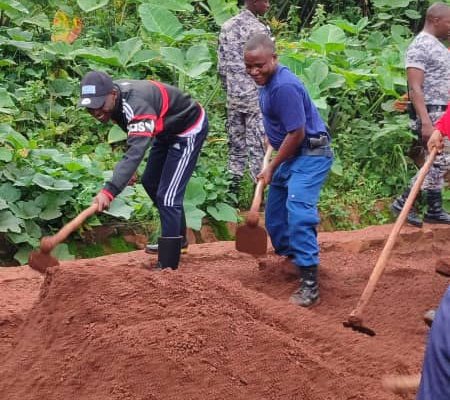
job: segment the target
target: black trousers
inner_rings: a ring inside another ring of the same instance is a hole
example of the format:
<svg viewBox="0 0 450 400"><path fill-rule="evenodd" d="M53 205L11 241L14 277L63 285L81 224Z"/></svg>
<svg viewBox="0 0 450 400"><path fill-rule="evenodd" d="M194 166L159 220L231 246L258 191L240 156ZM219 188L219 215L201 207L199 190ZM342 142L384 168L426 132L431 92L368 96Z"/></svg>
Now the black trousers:
<svg viewBox="0 0 450 400"><path fill-rule="evenodd" d="M186 221L183 206L184 195L189 180L193 172L204 141L208 132L208 121L205 113L202 125L195 134L179 135L172 135L154 139L145 170L141 180L143 186L159 211L161 226L161 236L166 237L186 236Z"/></svg>

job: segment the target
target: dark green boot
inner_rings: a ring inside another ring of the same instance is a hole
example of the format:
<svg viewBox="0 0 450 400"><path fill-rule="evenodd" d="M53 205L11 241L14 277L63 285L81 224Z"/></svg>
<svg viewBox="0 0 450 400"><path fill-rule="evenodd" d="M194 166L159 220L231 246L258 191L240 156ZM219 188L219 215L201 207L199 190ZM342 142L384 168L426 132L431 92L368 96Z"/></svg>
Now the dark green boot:
<svg viewBox="0 0 450 400"><path fill-rule="evenodd" d="M300 287L291 295L290 299L290 303L304 307L309 307L318 303L320 299L319 295L318 272L318 266L310 266L308 267L300 267Z"/></svg>
<svg viewBox="0 0 450 400"><path fill-rule="evenodd" d="M395 199L390 208L394 216L398 216L401 212L410 192L410 188L407 188L403 194ZM417 199L416 199L408 214L407 218L407 222L413 226L422 227L423 223L421 218L415 206Z"/></svg>
<svg viewBox="0 0 450 400"><path fill-rule="evenodd" d="M441 190L426 190L427 200L427 206L428 204L427 212L424 217L424 221L428 223L441 224L450 224L450 215L443 209L442 204L442 195Z"/></svg>

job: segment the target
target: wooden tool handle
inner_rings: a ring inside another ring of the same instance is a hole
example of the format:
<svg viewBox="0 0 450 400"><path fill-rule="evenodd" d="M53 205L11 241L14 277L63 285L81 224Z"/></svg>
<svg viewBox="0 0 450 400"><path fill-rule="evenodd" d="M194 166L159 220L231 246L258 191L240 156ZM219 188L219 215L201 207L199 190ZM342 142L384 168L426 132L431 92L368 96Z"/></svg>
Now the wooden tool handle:
<svg viewBox="0 0 450 400"><path fill-rule="evenodd" d="M416 374L414 375L389 375L382 378L382 384L385 389L394 393L400 394L403 393L408 393L406 392L417 390L420 384L421 374Z"/></svg>
<svg viewBox="0 0 450 400"><path fill-rule="evenodd" d="M433 149L430 153L428 159L422 167L403 207L391 231L383 249L372 272L368 282L362 294L356 307L350 314L349 320L357 323L361 322L362 312L370 300L375 290L375 287L382 274L393 247L400 231L407 218L409 212L419 192L423 182L437 154L437 149Z"/></svg>
<svg viewBox="0 0 450 400"><path fill-rule="evenodd" d="M263 179L259 179L256 186L254 195L252 203L249 211L250 213L259 212L259 210L262 200L264 191L265 183ZM265 153L263 161L263 169L264 169L269 165L271 156L273 151L272 145L268 145L268 146Z"/></svg>
<svg viewBox="0 0 450 400"><path fill-rule="evenodd" d="M79 215L69 222L64 226L54 235L49 237L45 237L41 239L41 243L40 247L42 251L48 253L52 251L58 244L62 242L74 231L88 218L97 212L98 208L98 203L93 203L90 207L81 212Z"/></svg>

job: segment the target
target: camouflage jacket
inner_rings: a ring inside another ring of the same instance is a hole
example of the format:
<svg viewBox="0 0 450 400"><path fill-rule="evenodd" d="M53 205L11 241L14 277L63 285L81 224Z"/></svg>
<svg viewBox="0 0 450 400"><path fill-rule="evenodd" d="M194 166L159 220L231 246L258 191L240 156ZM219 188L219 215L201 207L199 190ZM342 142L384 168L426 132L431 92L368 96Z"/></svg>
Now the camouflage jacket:
<svg viewBox="0 0 450 400"><path fill-rule="evenodd" d="M435 37L427 32L421 31L415 38L406 51L405 64L405 68L416 68L422 70L424 73L423 89L425 104L430 105L446 105L449 100L450 78L450 51Z"/></svg>
<svg viewBox="0 0 450 400"><path fill-rule="evenodd" d="M270 34L269 29L250 11L246 9L224 23L219 36L218 57L218 71L223 85L226 91L229 105L244 106L258 102L258 93L256 85L253 80L246 72L243 57L243 49L245 44L251 36L257 33L265 33Z"/></svg>

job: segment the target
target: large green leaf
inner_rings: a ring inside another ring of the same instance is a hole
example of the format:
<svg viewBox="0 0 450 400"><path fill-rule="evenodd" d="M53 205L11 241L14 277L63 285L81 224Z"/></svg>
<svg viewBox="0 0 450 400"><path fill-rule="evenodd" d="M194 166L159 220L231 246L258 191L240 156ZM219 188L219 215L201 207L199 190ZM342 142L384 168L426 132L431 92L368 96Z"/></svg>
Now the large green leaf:
<svg viewBox="0 0 450 400"><path fill-rule="evenodd" d="M108 143L112 144L117 142L126 140L127 138L127 134L117 125L113 125L109 131L108 136Z"/></svg>
<svg viewBox="0 0 450 400"><path fill-rule="evenodd" d="M21 134L15 131L12 127L7 124L0 124L0 143L5 141L9 143L16 149L28 148L29 144L28 140Z"/></svg>
<svg viewBox="0 0 450 400"><path fill-rule="evenodd" d="M223 23L235 15L238 12L237 3L238 2L226 0L207 0L208 5L211 13L217 25L221 26Z"/></svg>
<svg viewBox="0 0 450 400"><path fill-rule="evenodd" d="M15 0L11 0L3 1L5 0L0 0L0 9L2 10L9 11L13 11L21 13L29 14L29 12L27 8L19 2Z"/></svg>
<svg viewBox="0 0 450 400"><path fill-rule="evenodd" d="M211 68L212 64L210 60L210 55L206 45L194 45L189 48L185 54L181 49L172 47L161 47L160 51L164 61L186 75L194 79Z"/></svg>
<svg viewBox="0 0 450 400"><path fill-rule="evenodd" d="M50 80L48 89L49 89L50 94L57 97L67 97L72 95L74 91L74 86L66 79L52 79L54 80Z"/></svg>
<svg viewBox="0 0 450 400"><path fill-rule="evenodd" d="M9 162L12 160L13 156L11 149L4 147L0 147L0 161Z"/></svg>
<svg viewBox="0 0 450 400"><path fill-rule="evenodd" d="M145 49L137 52L135 54L130 62L129 61L128 67L130 67L142 64L148 64L155 59L159 57L160 53L154 50L149 50Z"/></svg>
<svg viewBox="0 0 450 400"><path fill-rule="evenodd" d="M237 214L236 209L227 204L223 203L218 203L213 206L208 206L207 211L215 220L220 221L233 222L237 222L238 218Z"/></svg>
<svg viewBox="0 0 450 400"><path fill-rule="evenodd" d="M42 210L39 216L42 220L50 220L58 218L62 215L61 206L67 203L71 198L70 192L58 193L47 191L38 196L36 199L36 203L40 206Z"/></svg>
<svg viewBox="0 0 450 400"><path fill-rule="evenodd" d="M104 211L104 213L118 218L123 218L127 220L130 219L131 215L133 211L133 207L132 207L127 204L126 204L124 200L120 198L116 198L111 204L110 208L106 211Z"/></svg>
<svg viewBox="0 0 450 400"><path fill-rule="evenodd" d="M9 232L20 233L21 231L20 225L22 221L22 220L18 218L10 211L2 210L4 211L0 211L0 232Z"/></svg>
<svg viewBox="0 0 450 400"><path fill-rule="evenodd" d="M12 114L17 112L18 111L10 95L6 89L4 88L0 88L0 112L2 112L8 114Z"/></svg>
<svg viewBox="0 0 450 400"><path fill-rule="evenodd" d="M412 0L374 0L373 2L374 6L380 8L384 7L389 8L401 8L406 7L410 4Z"/></svg>
<svg viewBox="0 0 450 400"><path fill-rule="evenodd" d="M75 50L71 55L79 57L89 60L108 65L118 67L122 65L120 60L120 56L117 52L113 50L109 50L101 48L82 48L84 49Z"/></svg>
<svg viewBox="0 0 450 400"><path fill-rule="evenodd" d="M62 191L70 190L73 188L73 184L66 180L60 179L56 179L50 176L39 173L36 173L32 180L35 184L47 190Z"/></svg>
<svg viewBox="0 0 450 400"><path fill-rule="evenodd" d="M13 28L11 28L6 31L9 37L14 40L23 41L31 41L33 37L33 33L28 31L25 31L17 27Z"/></svg>
<svg viewBox="0 0 450 400"><path fill-rule="evenodd" d="M41 209L35 202L34 200L30 201L20 201L9 205L10 210L18 217L24 220L37 218L39 216Z"/></svg>
<svg viewBox="0 0 450 400"><path fill-rule="evenodd" d="M205 44L191 46L186 53L186 57L187 75L194 79L203 73L209 70L212 65L210 54L208 49Z"/></svg>
<svg viewBox="0 0 450 400"><path fill-rule="evenodd" d="M25 246L21 246L17 252L15 253L14 258L15 259L21 264L19 265L25 265L28 261L30 253L32 250L32 246L27 245Z"/></svg>
<svg viewBox="0 0 450 400"><path fill-rule="evenodd" d="M187 227L188 227L197 231L200 231L202 226L202 220L206 213L196 207L192 204L188 202L184 201L184 208L186 217L186 221Z"/></svg>
<svg viewBox="0 0 450 400"><path fill-rule="evenodd" d="M60 260L71 260L75 259L75 256L70 253L68 245L66 243L62 243L57 246L56 247L52 252L53 256Z"/></svg>
<svg viewBox="0 0 450 400"><path fill-rule="evenodd" d="M14 47L21 50L28 51L32 51L36 44L36 42L19 41L15 40L11 40L0 37L0 45L6 45Z"/></svg>
<svg viewBox="0 0 450 400"><path fill-rule="evenodd" d="M184 203L189 203L195 206L203 204L206 198L206 191L203 189L206 183L206 179L202 177L192 177L189 182L186 191L184 199Z"/></svg>
<svg viewBox="0 0 450 400"><path fill-rule="evenodd" d="M1 185L0 186L0 198L1 198L8 202L15 202L21 198L21 191L17 188L11 183L8 182Z"/></svg>
<svg viewBox="0 0 450 400"><path fill-rule="evenodd" d="M320 27L312 32L310 38L312 42L318 43L324 46L327 44L345 44L346 38L344 31L340 28L334 25L327 24Z"/></svg>
<svg viewBox="0 0 450 400"><path fill-rule="evenodd" d="M1 198L0 199L0 210L4 210L4 209L8 208L8 206L5 200Z"/></svg>
<svg viewBox="0 0 450 400"><path fill-rule="evenodd" d="M106 6L109 2L109 0L77 0L77 2L80 8L85 12L90 12L102 7Z"/></svg>
<svg viewBox="0 0 450 400"><path fill-rule="evenodd" d="M332 88L338 88L342 87L345 83L345 79L342 75L334 73L329 73L324 80L320 83L320 88L322 92L326 91Z"/></svg>
<svg viewBox="0 0 450 400"><path fill-rule="evenodd" d="M37 14L33 14L32 17L28 18L24 18L23 21L25 23L37 26L47 30L51 29L50 28L50 24L48 16L44 13L41 13Z"/></svg>
<svg viewBox="0 0 450 400"><path fill-rule="evenodd" d="M162 34L173 39L183 31L183 27L175 15L167 9L160 6L156 6L149 4L141 4L138 9L138 12L141 18L144 27L147 31Z"/></svg>
<svg viewBox="0 0 450 400"><path fill-rule="evenodd" d="M328 74L328 68L327 64L320 60L315 60L309 67L305 69L305 75L310 83L315 86L319 87L321 83L325 80Z"/></svg>
<svg viewBox="0 0 450 400"><path fill-rule="evenodd" d="M162 55L164 61L170 65L182 71L184 71L185 67L185 60L183 51L181 49L172 47L161 47L160 49L161 57Z"/></svg>
<svg viewBox="0 0 450 400"><path fill-rule="evenodd" d="M119 54L119 58L123 67L126 67L131 61L138 51L140 51L143 45L143 43L141 39L137 37L133 37L125 41L119 42L115 45Z"/></svg>
<svg viewBox="0 0 450 400"><path fill-rule="evenodd" d="M192 12L194 11L194 7L190 4L191 2L187 0L163 0L165 1L157 0L143 0L142 3L145 3L153 6L157 6L167 8L168 10L177 11L185 11Z"/></svg>

